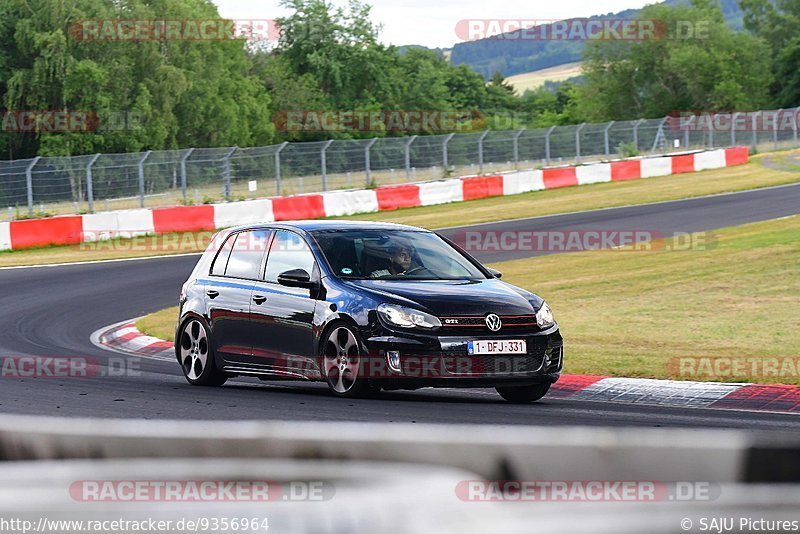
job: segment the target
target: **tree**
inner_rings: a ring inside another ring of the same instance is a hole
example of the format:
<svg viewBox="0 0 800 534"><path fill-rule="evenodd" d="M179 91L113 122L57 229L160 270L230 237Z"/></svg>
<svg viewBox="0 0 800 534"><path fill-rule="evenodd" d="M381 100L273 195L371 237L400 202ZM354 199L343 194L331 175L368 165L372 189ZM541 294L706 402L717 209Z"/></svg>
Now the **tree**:
<svg viewBox="0 0 800 534"><path fill-rule="evenodd" d="M719 6L707 0L694 0L691 6L649 5L642 10L641 19L660 21L669 32L665 37L638 41L597 41L586 46L583 68L586 84L579 90L578 113L583 120L620 120L644 117L662 117L677 111L757 109L770 103L769 88L772 78L769 63L763 60L769 56L769 49L764 40L746 33L733 31L724 23ZM691 24L692 35L686 32L687 23Z"/></svg>
<svg viewBox="0 0 800 534"><path fill-rule="evenodd" d="M770 89L778 106L791 107L800 105L800 4L795 0L740 0L740 5L744 13L744 26L755 35L764 39L771 48L771 61L775 79Z"/></svg>
<svg viewBox="0 0 800 534"><path fill-rule="evenodd" d="M189 0L130 0L122 3L103 0L5 0L0 8L0 41L4 45L0 57L0 105L7 110L43 110L88 111L100 117L99 130L86 132L45 132L6 133L4 142L14 158L38 155L72 155L96 152L125 152L149 149L170 149L188 146L205 146L266 144L273 139L274 130L269 120L269 95L253 74L244 40L231 38L209 41L147 39L138 41L120 39L86 40L79 21L101 21L113 29L116 20L180 20L191 21L220 19L217 10L210 2Z"/></svg>

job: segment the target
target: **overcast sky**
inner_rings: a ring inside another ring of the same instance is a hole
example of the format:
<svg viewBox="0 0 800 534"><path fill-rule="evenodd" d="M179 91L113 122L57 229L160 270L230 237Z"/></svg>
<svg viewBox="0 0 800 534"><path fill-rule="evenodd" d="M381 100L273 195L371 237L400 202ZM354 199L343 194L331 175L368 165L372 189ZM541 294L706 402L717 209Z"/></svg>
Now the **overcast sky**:
<svg viewBox="0 0 800 534"><path fill-rule="evenodd" d="M548 20L606 14L630 8L639 8L655 1L651 0L604 0L597 2L585 0L428 0L373 0L369 2L373 7L373 19L383 25L382 41L389 44L418 44L430 47L449 47L460 41L455 29L458 21L467 19L496 20L508 20L531 19ZM280 9L278 0L212 0L218 5L221 16L231 19L273 19L286 13Z"/></svg>

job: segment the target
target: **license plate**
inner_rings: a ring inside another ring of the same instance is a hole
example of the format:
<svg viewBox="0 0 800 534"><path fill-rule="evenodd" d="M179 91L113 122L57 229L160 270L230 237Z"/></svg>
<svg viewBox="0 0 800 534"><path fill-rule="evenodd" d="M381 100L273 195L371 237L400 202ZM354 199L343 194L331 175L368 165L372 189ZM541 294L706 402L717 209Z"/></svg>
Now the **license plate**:
<svg viewBox="0 0 800 534"><path fill-rule="evenodd" d="M526 354L526 340L477 340L468 342L468 355L494 354Z"/></svg>

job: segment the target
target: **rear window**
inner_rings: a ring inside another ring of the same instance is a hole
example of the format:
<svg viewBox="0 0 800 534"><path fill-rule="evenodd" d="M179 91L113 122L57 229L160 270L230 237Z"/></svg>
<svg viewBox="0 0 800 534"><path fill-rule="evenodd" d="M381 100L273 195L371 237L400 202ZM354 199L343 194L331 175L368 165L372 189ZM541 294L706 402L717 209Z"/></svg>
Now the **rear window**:
<svg viewBox="0 0 800 534"><path fill-rule="evenodd" d="M215 259L211 269L211 275L224 276L226 268L231 251L233 247L233 243L236 237L235 235L231 235L226 240L220 249Z"/></svg>
<svg viewBox="0 0 800 534"><path fill-rule="evenodd" d="M253 230L238 233L232 246L225 271L225 276L237 278L252 279L261 279L260 267L271 232L268 230Z"/></svg>

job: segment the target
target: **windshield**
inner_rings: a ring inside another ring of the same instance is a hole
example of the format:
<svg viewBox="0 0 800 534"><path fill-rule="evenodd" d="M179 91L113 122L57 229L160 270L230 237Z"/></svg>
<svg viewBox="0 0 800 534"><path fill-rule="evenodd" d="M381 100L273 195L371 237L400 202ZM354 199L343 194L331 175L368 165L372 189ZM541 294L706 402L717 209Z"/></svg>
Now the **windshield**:
<svg viewBox="0 0 800 534"><path fill-rule="evenodd" d="M485 279L485 275L465 257L434 233L422 231L404 230L339 230L312 232L335 274L345 279L391 279L446 280Z"/></svg>

